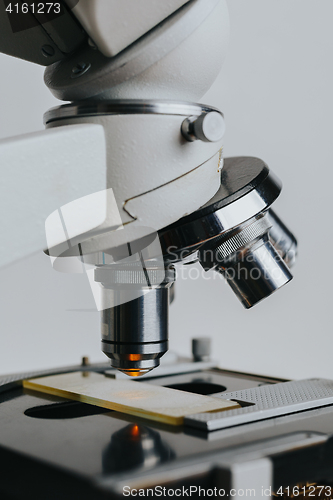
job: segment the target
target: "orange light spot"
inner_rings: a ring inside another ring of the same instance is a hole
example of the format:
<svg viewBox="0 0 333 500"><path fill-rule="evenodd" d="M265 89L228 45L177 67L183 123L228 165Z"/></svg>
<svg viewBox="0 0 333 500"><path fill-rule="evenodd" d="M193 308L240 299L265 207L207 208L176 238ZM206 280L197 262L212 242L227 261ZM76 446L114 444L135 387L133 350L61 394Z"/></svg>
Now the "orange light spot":
<svg viewBox="0 0 333 500"><path fill-rule="evenodd" d="M122 371L126 374L131 377L138 377L142 375L143 374L142 372L138 370L139 371L131 370L125 370L127 371Z"/></svg>
<svg viewBox="0 0 333 500"><path fill-rule="evenodd" d="M140 430L138 426L139 425L134 425L131 430L131 433L133 437L138 437L140 434Z"/></svg>
<svg viewBox="0 0 333 500"><path fill-rule="evenodd" d="M139 354L130 354L129 356L129 360L132 361L140 361L141 357L141 355Z"/></svg>

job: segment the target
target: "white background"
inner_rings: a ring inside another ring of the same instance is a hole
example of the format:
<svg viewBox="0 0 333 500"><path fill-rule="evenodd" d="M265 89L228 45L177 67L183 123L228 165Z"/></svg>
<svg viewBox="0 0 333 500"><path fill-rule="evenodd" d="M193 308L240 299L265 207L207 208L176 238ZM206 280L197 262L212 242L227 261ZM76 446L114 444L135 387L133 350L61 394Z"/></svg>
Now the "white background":
<svg viewBox="0 0 333 500"><path fill-rule="evenodd" d="M284 190L275 207L279 215L296 234L299 241L299 258L295 269L293 282L248 312L243 309L231 290L221 279L178 280L177 299L171 309L170 341L172 349L184 354L190 354L190 339L194 336L210 335L213 339L213 354L225 368L293 378L319 376L333 378L332 353L332 289L333 277L331 255L333 241L332 228L333 177L332 172L333 9L332 0L230 0L231 39L228 57L220 77L203 101L218 104L225 114L228 128L225 143L225 156L244 155L261 157L284 182ZM94 305L88 282L84 276L60 274L52 270L47 257L39 254L0 271L0 374L78 363L83 354L95 361L105 359L100 350L99 314L93 311ZM0 54L0 138L42 129L42 115L50 107L58 104L43 84L43 68ZM5 173L6 165L0 165L1 171Z"/></svg>

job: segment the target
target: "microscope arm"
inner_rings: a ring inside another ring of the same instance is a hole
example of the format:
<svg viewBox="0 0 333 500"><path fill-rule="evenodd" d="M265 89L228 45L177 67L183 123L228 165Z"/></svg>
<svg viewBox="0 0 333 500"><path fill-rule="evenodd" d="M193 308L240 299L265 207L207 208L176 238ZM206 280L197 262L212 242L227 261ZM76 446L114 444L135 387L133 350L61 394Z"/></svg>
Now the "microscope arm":
<svg viewBox="0 0 333 500"><path fill-rule="evenodd" d="M47 246L45 236L45 222L52 212L69 203L97 192L106 190L106 172L105 139L103 127L95 124L86 124L58 128L8 139L0 141L0 164L2 172L2 181L0 185L1 238L0 253L0 268L32 254L44 250ZM78 231L82 233L93 229L104 221L105 213L95 209L93 217L77 217ZM54 230L58 229L55 223Z"/></svg>

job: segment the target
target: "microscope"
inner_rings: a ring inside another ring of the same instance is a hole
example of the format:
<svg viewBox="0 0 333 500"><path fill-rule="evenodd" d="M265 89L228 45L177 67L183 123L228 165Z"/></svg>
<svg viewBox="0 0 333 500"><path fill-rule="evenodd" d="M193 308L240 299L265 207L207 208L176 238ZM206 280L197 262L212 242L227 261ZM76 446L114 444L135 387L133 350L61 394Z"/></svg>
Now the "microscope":
<svg viewBox="0 0 333 500"><path fill-rule="evenodd" d="M17 32L3 36L1 50L47 65L45 81L54 96L69 103L45 113L45 124L51 138L78 133L70 144L60 144L62 157L65 148L72 148L72 156L85 140L91 148L95 137L83 127L89 125L100 138L98 155L89 154L90 168L89 176L102 176L100 191L70 201L47 216L46 224L48 252L56 268L76 269L78 258L93 278L100 288L99 308L102 312L102 350L111 360L111 366L131 376L144 375L159 365L161 356L168 350L168 312L177 266L199 261L205 271L214 270L222 274L245 307L251 307L291 280L290 266L295 259L296 239L270 208L282 187L263 161L255 158L223 158L224 115L214 107L196 103L210 88L220 71L228 43L228 14L225 2L216 0L194 1L169 1L162 7L153 2L82 1L48 7L54 20L36 18L41 25L18 32L28 38L31 46L18 47ZM31 7L24 13L25 3L19 14L7 7L2 21L10 32L17 16L36 16ZM50 42L40 47L34 32L53 30ZM52 168L58 169L63 159L55 154Z"/></svg>
<svg viewBox="0 0 333 500"><path fill-rule="evenodd" d="M329 416L333 406L333 382L325 380L289 381L220 370L210 359L209 339L193 339L193 360L181 360L158 367L168 349L168 319L179 266L199 263L204 272L220 272L244 307L251 308L293 279L290 271L297 254L297 239L271 208L281 191L281 184L262 159L251 157L223 158L224 115L217 107L198 103L216 80L227 52L229 23L226 0L65 0L53 3L5 1L0 10L0 52L46 66L45 83L56 98L67 103L45 112L45 131L0 142L0 160L10 166L9 185L19 182L26 195L19 209L12 210L7 185L3 194L9 215L4 232L8 241L0 253L1 266L37 251L45 251L58 272L86 272L101 316L102 349L112 364L70 368L66 371L96 372L122 379L123 374L160 386L237 401L240 409L186 416L183 428L177 432L131 419L124 428L124 416L105 419L105 410L48 396L48 401L22 390L22 380L43 374L23 374L0 379L1 402L14 416L11 431L0 437L1 455L8 464L12 456L20 465L28 493L40 499L47 490L47 498L56 498L66 476L66 498L116 498L131 490L122 490L126 482L135 490L158 484L234 489L236 499L249 485L257 491L256 498L279 496L288 499L290 485L306 495L333 482ZM101 466L95 466L101 453L93 434L81 441L98 420L101 432L112 427L111 440L103 449ZM24 491L14 483L10 467L6 467L7 479L0 490L20 499ZM71 443L68 453L59 447L51 460L53 442ZM42 428L42 444L39 448L32 436ZM22 235L12 234L18 223L25 227ZM28 438L17 440L22 428ZM52 479L53 489L42 478ZM80 440L82 449L71 444ZM27 168L22 172L22 157ZM67 370L49 370L58 374Z"/></svg>

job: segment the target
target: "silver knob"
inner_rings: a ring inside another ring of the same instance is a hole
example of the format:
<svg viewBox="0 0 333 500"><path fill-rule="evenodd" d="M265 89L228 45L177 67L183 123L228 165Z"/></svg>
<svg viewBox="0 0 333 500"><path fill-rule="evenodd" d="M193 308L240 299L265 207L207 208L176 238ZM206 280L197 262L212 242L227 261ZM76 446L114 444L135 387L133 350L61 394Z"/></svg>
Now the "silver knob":
<svg viewBox="0 0 333 500"><path fill-rule="evenodd" d="M182 124L182 134L187 141L192 142L196 140L200 140L204 142L219 142L223 137L225 133L225 122L222 113L215 111L201 114L199 117L190 117L184 120Z"/></svg>

